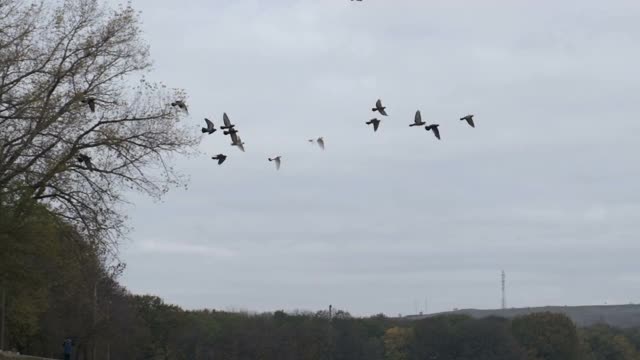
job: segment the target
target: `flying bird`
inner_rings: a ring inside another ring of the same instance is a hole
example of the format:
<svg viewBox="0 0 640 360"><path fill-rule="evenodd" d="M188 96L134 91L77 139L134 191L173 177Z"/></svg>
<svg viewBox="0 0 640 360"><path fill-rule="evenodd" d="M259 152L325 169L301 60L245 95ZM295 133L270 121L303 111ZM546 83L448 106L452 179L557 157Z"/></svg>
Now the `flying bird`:
<svg viewBox="0 0 640 360"><path fill-rule="evenodd" d="M382 120L376 119L378 118L374 118L369 121L365 123L372 126L373 124L374 132L378 130L379 125L381 121Z"/></svg>
<svg viewBox="0 0 640 360"><path fill-rule="evenodd" d="M467 115L459 119L462 121L466 121L471 127L475 127L475 125L473 119L474 115L470 114L471 115Z"/></svg>
<svg viewBox="0 0 640 360"><path fill-rule="evenodd" d="M324 150L325 149L325 145L323 137L320 137L316 139L309 139L308 142L313 143L317 143L320 147L320 148Z"/></svg>
<svg viewBox="0 0 640 360"><path fill-rule="evenodd" d="M187 106L184 101L180 100L177 100L173 102L172 101L171 106L176 107L177 107L183 110L188 114L188 110Z"/></svg>
<svg viewBox="0 0 640 360"><path fill-rule="evenodd" d="M96 99L93 97L88 97L82 100L81 101L81 102L88 105L92 113L95 112L95 103Z"/></svg>
<svg viewBox="0 0 640 360"><path fill-rule="evenodd" d="M409 125L410 127L417 126L422 126L427 124L422 120L420 110L416 111L414 119L414 123L413 123Z"/></svg>
<svg viewBox="0 0 640 360"><path fill-rule="evenodd" d="M373 112L377 111L381 114L385 116L389 116L388 115L385 110L387 108L383 106L382 105L381 101L379 98L376 102L376 107L371 109Z"/></svg>
<svg viewBox="0 0 640 360"><path fill-rule="evenodd" d="M244 145L243 147L244 143L241 139L240 136L234 132L230 134L232 141L231 145L233 146L237 146L241 151L245 152Z"/></svg>
<svg viewBox="0 0 640 360"><path fill-rule="evenodd" d="M76 158L76 160L80 163L84 163L84 164L88 169L93 170L93 165L91 162L91 157L88 156L84 154L79 154Z"/></svg>
<svg viewBox="0 0 640 360"><path fill-rule="evenodd" d="M432 131L434 134L436 138L440 140L440 135L438 127L439 127L439 124L434 124L425 126L426 131Z"/></svg>
<svg viewBox="0 0 640 360"><path fill-rule="evenodd" d="M216 131L218 130L214 128L214 124L209 120L210 119L204 118L204 122L205 121L207 126L201 129L202 133L206 133L211 134Z"/></svg>
<svg viewBox="0 0 640 360"><path fill-rule="evenodd" d="M268 159L270 162L273 161L275 162L276 170L279 170L281 163L281 156L277 156L273 158L268 158Z"/></svg>
<svg viewBox="0 0 640 360"><path fill-rule="evenodd" d="M218 165L220 165L226 160L227 156L223 154L219 154L211 158L218 161Z"/></svg>
<svg viewBox="0 0 640 360"><path fill-rule="evenodd" d="M234 134L238 132L235 128L235 125L231 123L226 113L223 113L223 121L224 125L220 127L221 129L226 130L222 133L225 135L230 135Z"/></svg>

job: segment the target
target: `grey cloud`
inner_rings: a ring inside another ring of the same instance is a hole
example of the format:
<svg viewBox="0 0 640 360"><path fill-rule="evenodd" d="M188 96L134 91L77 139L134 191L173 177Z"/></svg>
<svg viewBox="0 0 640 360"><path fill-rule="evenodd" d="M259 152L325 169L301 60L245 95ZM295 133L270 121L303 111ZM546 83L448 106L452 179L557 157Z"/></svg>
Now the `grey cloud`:
<svg viewBox="0 0 640 360"><path fill-rule="evenodd" d="M369 1L360 5L344 1L161 1L137 0L132 5L143 11L144 27L155 61L155 71L148 76L188 90L194 132L205 116L219 124L225 110L240 130L248 152L241 153L217 133L202 140L202 157L177 160L177 166L192 177L189 190L174 190L159 204L134 194L129 212L134 230L122 253L129 265L123 282L134 291L154 293L186 307L247 308L257 310L320 308L330 303L358 314L411 312L428 295L430 312L460 307L495 307L499 305L499 271L507 270L509 305L520 306L626 302L640 296L634 271L640 203L640 171L635 164L640 126L636 118L640 28L636 21L640 8L632 1L509 2L505 1ZM363 123L374 116L370 109L377 98L383 98L391 113L375 134ZM418 108L427 122L441 123L441 143L422 130L407 127ZM324 135L328 149L323 153L305 140ZM475 112L478 126L473 130L457 118ZM266 157L283 154L282 171L276 172ZM208 157L222 151L230 156L223 166L217 166Z"/></svg>

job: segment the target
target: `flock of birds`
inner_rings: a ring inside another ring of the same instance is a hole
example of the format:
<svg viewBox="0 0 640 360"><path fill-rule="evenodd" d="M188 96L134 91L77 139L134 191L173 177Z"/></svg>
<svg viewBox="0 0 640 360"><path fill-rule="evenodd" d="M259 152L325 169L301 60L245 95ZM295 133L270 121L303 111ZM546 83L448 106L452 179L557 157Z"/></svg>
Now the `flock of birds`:
<svg viewBox="0 0 640 360"><path fill-rule="evenodd" d="M223 130L223 134L231 137L231 146L237 146L241 151L245 151L244 144L237 132L239 132L231 122L227 114L223 112L223 121L224 125L219 128ZM419 109L415 114L414 121L409 127L420 126L424 126L426 131L431 131L439 141L441 138L439 124L427 124L422 119ZM85 154L79 154L75 159L80 163L84 163L87 169L92 170L94 169L91 161L91 157ZM207 118L203 118L207 126L201 129L202 133L210 135L217 131L212 121ZM95 112L97 99L93 97L86 97L80 101L87 105L91 112ZM378 98L372 111L377 112L383 116L387 116L386 107L382 105L382 101ZM186 104L183 100L176 100L170 105L183 111L188 114L188 108ZM366 122L367 125L372 125L375 133L379 128L382 120L374 118ZM211 157L217 161L218 165L222 165L226 160L228 156L221 153ZM325 148L325 143L323 137L315 139L309 139L309 143L316 143L323 151ZM270 156L268 160L275 163L276 170L280 170L282 156L279 155L272 158ZM475 127L473 116L475 115L470 114L459 119L462 121L466 121L471 127ZM363 0L354 0L358 2Z"/></svg>
<svg viewBox="0 0 640 360"><path fill-rule="evenodd" d="M239 130L236 129L236 125L232 124L227 114L223 112L223 125L219 128L223 130L223 134L231 137L231 146L237 146L241 151L245 152L244 144L238 134ZM427 124L423 119L419 110L415 114L414 121L408 126L412 127L419 126L424 126L426 131L431 131L439 141L441 137L439 129L440 124ZM201 133L210 135L217 131L213 122L207 118L204 118L206 126L201 128ZM385 105L384 107L382 102L379 98L371 110L378 113L383 116L388 116ZM382 121L376 117L366 122L367 125L372 125L375 133L378 130ZM170 105L188 113L188 109L183 100L177 100ZM309 139L308 143L317 144L323 151L325 148L325 142L323 136L316 139ZM282 161L282 155L273 157L269 157L268 161L275 163L276 170L280 169ZM228 156L221 153L211 157L220 165L224 163ZM474 115L470 114L459 119L466 122L472 127L476 127L473 118Z"/></svg>
<svg viewBox="0 0 640 360"><path fill-rule="evenodd" d="M245 151L244 144L239 135L235 124L232 124L227 114L223 112L223 125L219 128L223 130L223 134L231 137L231 145L238 147L241 151ZM427 124L422 118L420 110L417 110L414 117L414 121L408 126L412 127L419 126L424 126L426 131L431 131L438 140L442 140L439 128L440 124ZM217 131L213 122L207 118L204 118L206 126L201 129L202 134L211 135ZM80 154L75 159L80 163L84 163L87 169L94 170L90 155ZM378 113L383 116L389 116L384 105L379 98L371 110ZM92 113L96 111L96 98L90 97L86 97L81 102L87 105ZM188 108L186 104L183 100L176 100L170 105L188 114ZM382 121L376 117L366 122L367 125L372 125L375 133L378 130ZM283 156L279 155L272 158L270 156L267 161L275 163L276 170L280 169ZM325 142L323 136L316 139L309 139L308 142L317 144L323 151L325 148ZM217 161L218 165L222 165L229 156L221 153L211 157ZM460 118L461 121L466 121L470 127L476 127L473 118L473 113Z"/></svg>
<svg viewBox="0 0 640 360"><path fill-rule="evenodd" d="M245 151L244 144L239 135L235 124L232 124L227 114L223 112L223 125L219 128L223 130L223 134L231 137L231 145L238 147L241 151ZM422 120L420 110L416 110L414 122L409 125L410 127L419 126L424 126L426 131L431 131L439 141L441 138L439 128L439 124L428 124ZM202 127L201 133L210 135L217 131L213 122L207 118L203 118L207 127ZM89 170L93 170L93 165L91 161L91 157L85 154L80 154L75 158L79 163L83 163ZM373 112L377 112L383 116L389 116L383 103L379 98L372 109ZM80 101L88 106L91 112L95 112L96 108L96 98L88 97ZM171 106L179 109L188 114L188 108L186 104L183 100L177 100L171 103ZM309 139L308 142L317 144L323 151L325 148L325 144L323 136L316 139ZM269 156L268 161L275 163L276 170L280 170L282 156L279 155L272 158ZM382 120L374 118L366 122L367 125L372 125L375 133L378 129ZM228 156L221 153L211 157L220 165L224 163ZM472 127L476 127L473 118L473 113L460 118L461 121L465 121Z"/></svg>

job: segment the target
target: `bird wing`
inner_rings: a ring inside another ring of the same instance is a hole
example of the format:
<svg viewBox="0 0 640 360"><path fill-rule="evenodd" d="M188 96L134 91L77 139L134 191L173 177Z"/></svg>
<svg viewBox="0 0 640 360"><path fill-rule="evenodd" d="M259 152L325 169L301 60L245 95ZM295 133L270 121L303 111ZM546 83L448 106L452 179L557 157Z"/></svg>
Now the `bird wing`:
<svg viewBox="0 0 640 360"><path fill-rule="evenodd" d="M433 126L435 127L432 127L432 132L433 130L435 137L436 135L436 138L440 139L440 135L439 130L437 126Z"/></svg>
<svg viewBox="0 0 640 360"><path fill-rule="evenodd" d="M378 127L379 127L380 121L376 121L374 122L373 123L374 131L377 131Z"/></svg>
<svg viewBox="0 0 640 360"><path fill-rule="evenodd" d="M379 98L376 102L376 108L380 109L382 106L381 100Z"/></svg>
<svg viewBox="0 0 640 360"><path fill-rule="evenodd" d="M214 124L208 119L206 118L204 119L207 125L207 128L209 131L213 129L214 128Z"/></svg>
<svg viewBox="0 0 640 360"><path fill-rule="evenodd" d="M281 164L281 160L279 156L274 159L277 171L278 170L279 170Z"/></svg>
<svg viewBox="0 0 640 360"><path fill-rule="evenodd" d="M237 134L238 133L232 132L228 135L230 135L232 141L232 145L235 145L239 143L239 138Z"/></svg>
<svg viewBox="0 0 640 360"><path fill-rule="evenodd" d="M381 114L385 116L389 116L388 115L385 109L380 108L380 109L377 110L381 113L379 114Z"/></svg>
<svg viewBox="0 0 640 360"><path fill-rule="evenodd" d="M220 165L226 160L226 156L219 156L218 159L218 164Z"/></svg>
<svg viewBox="0 0 640 360"><path fill-rule="evenodd" d="M475 125L472 117L468 117L466 120L471 127L475 127Z"/></svg>
<svg viewBox="0 0 640 360"><path fill-rule="evenodd" d="M226 113L223 113L223 121L226 127L230 127L231 125L231 123Z"/></svg>
<svg viewBox="0 0 640 360"><path fill-rule="evenodd" d="M415 114L414 121L417 124L422 124L421 112L418 109Z"/></svg>
<svg viewBox="0 0 640 360"><path fill-rule="evenodd" d="M95 112L95 101L91 100L90 101L89 99L88 104L90 108L91 112Z"/></svg>
<svg viewBox="0 0 640 360"><path fill-rule="evenodd" d="M237 140L237 144L236 144L241 151L244 152L245 152L244 144L239 136L236 134L235 136Z"/></svg>
<svg viewBox="0 0 640 360"><path fill-rule="evenodd" d="M317 142L320 147L320 148L324 150L325 148L325 146L323 138L319 138L318 137Z"/></svg>

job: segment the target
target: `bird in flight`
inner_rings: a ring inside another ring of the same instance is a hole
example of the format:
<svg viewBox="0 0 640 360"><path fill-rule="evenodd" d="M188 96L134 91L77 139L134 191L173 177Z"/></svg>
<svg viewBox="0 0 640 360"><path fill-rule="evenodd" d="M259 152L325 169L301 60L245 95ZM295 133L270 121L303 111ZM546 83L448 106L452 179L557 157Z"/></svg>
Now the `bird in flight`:
<svg viewBox="0 0 640 360"><path fill-rule="evenodd" d="M276 170L279 170L281 163L281 156L277 156L273 158L268 158L268 159L270 162L273 161L275 162Z"/></svg>
<svg viewBox="0 0 640 360"><path fill-rule="evenodd" d="M180 100L177 100L171 103L172 108L173 107L177 107L183 110L188 114L188 110L187 106L184 101Z"/></svg>
<svg viewBox="0 0 640 360"><path fill-rule="evenodd" d="M76 160L80 163L84 163L84 164L89 170L93 170L93 165L91 161L91 157L88 156L84 154L79 154L76 158Z"/></svg>
<svg viewBox="0 0 640 360"><path fill-rule="evenodd" d="M470 114L471 115L467 115L459 119L462 121L466 121L471 127L475 127L475 125L473 119L474 115Z"/></svg>
<svg viewBox="0 0 640 360"><path fill-rule="evenodd" d="M385 109L387 108L383 106L382 105L381 101L379 98L376 102L376 107L371 109L373 112L377 111L384 116L388 116Z"/></svg>
<svg viewBox="0 0 640 360"><path fill-rule="evenodd" d="M378 118L374 118L369 121L365 123L372 126L373 124L374 132L378 130L379 125L381 121L382 120L376 119Z"/></svg>
<svg viewBox="0 0 640 360"><path fill-rule="evenodd" d="M431 124L433 125L429 125L425 126L425 130L433 132L436 138L440 140L440 135L438 127L439 127L439 124Z"/></svg>
<svg viewBox="0 0 640 360"><path fill-rule="evenodd" d="M323 137L320 137L316 139L309 139L308 142L313 143L317 143L322 150L326 149L325 148L325 145Z"/></svg>
<svg viewBox="0 0 640 360"><path fill-rule="evenodd" d="M427 124L422 120L420 110L416 111L414 119L414 123L413 123L409 125L410 127L417 126L422 126Z"/></svg>
<svg viewBox="0 0 640 360"><path fill-rule="evenodd" d="M214 128L214 124L209 120L210 119L204 118L204 122L205 121L207 126L201 129L202 133L206 133L211 134L216 131L218 130Z"/></svg>
<svg viewBox="0 0 640 360"><path fill-rule="evenodd" d="M222 131L224 135L230 135L234 134L238 132L239 131L235 129L235 125L231 123L229 118L226 113L223 113L223 121L224 125L220 127L222 129L226 131Z"/></svg>
<svg viewBox="0 0 640 360"><path fill-rule="evenodd" d="M220 165L226 160L227 156L223 154L219 154L217 155L212 157L212 159L217 160L218 164L219 165Z"/></svg>
<svg viewBox="0 0 640 360"><path fill-rule="evenodd" d="M239 135L238 136L236 132L234 132L230 134L232 141L231 145L233 146L237 146L242 152L245 152L244 145L243 147L244 143L241 139Z"/></svg>
<svg viewBox="0 0 640 360"><path fill-rule="evenodd" d="M95 103L96 99L93 97L88 97L82 100L81 101L81 102L88 105L92 113L96 112L95 111Z"/></svg>

